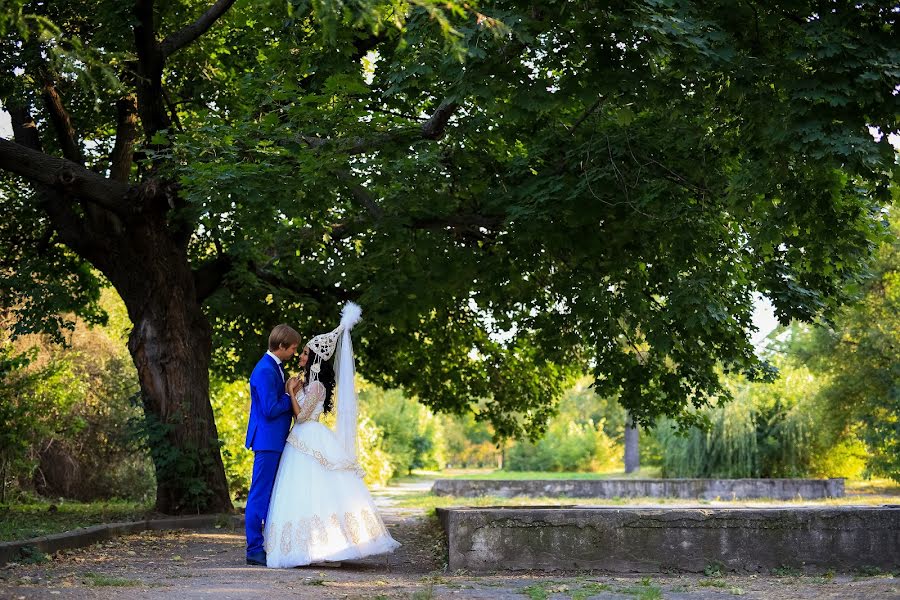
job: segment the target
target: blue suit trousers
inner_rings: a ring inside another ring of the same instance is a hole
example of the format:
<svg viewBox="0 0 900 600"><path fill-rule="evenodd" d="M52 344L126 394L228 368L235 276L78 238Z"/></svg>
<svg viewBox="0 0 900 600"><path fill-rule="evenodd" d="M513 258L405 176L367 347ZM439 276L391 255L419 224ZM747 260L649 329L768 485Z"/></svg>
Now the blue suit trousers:
<svg viewBox="0 0 900 600"><path fill-rule="evenodd" d="M252 556L264 551L263 524L266 518L274 483L282 453L278 451L256 451L254 455L252 478L245 511L245 528L247 543L247 557Z"/></svg>

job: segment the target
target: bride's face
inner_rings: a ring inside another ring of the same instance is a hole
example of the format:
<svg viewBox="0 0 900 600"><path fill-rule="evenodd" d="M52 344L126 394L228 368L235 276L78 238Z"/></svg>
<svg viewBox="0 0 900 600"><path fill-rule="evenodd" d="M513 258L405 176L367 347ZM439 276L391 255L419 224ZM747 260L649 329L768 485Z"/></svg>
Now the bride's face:
<svg viewBox="0 0 900 600"><path fill-rule="evenodd" d="M308 361L309 354L309 350L308 346L305 346L299 356L299 360L298 361L301 368L305 367Z"/></svg>

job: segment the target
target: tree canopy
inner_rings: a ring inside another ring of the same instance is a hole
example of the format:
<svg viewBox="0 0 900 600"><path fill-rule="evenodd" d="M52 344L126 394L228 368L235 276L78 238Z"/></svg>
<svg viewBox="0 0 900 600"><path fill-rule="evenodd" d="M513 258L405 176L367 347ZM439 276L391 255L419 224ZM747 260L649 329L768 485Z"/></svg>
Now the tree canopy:
<svg viewBox="0 0 900 600"><path fill-rule="evenodd" d="M679 0L541 2L502 0L477 3L183 0L29 2L13 0L0 20L0 101L13 117L15 141L0 139L2 306L17 312L19 331L59 331L65 311L98 320L98 271L119 290L136 325L130 343L146 398L187 378L207 387L204 360L173 376L183 354L166 355L182 338L222 373L245 373L260 353L269 327L287 320L308 336L334 327L339 302L353 298L365 308L358 343L360 369L373 383L403 387L434 408L456 412L474 408L503 435L540 432L571 367L591 369L599 393L616 396L640 424L664 414L691 421L689 408L724 392L717 369L763 378L771 372L749 343L754 293L770 298L780 320L827 318L846 298L884 229L882 211L897 162L886 135L897 132L900 58L894 5L888 2ZM192 392L188 417L211 419L200 392ZM172 405L160 397L145 405L153 413Z"/></svg>

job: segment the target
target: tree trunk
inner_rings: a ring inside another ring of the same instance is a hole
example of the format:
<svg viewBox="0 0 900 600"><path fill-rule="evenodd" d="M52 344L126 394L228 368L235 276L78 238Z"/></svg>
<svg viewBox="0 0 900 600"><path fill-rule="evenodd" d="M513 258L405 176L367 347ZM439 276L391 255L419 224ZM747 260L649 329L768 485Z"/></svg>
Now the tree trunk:
<svg viewBox="0 0 900 600"><path fill-rule="evenodd" d="M640 464L639 453L639 434L638 429L634 424L630 415L626 416L625 433L625 473L629 474L639 469Z"/></svg>
<svg viewBox="0 0 900 600"><path fill-rule="evenodd" d="M116 241L121 241L113 264L106 263L103 269L123 298L134 326L127 344L138 373L145 416L145 431L156 470L157 482L156 510L165 514L227 512L233 509L231 502L209 395L209 370L212 332L197 295L184 244L172 239L164 220L151 218L133 226Z"/></svg>

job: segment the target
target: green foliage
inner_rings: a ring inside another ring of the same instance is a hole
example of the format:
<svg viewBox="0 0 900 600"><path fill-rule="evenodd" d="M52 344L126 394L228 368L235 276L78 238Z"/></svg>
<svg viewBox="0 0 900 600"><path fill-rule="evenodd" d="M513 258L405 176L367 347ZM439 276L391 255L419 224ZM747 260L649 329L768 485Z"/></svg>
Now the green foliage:
<svg viewBox="0 0 900 600"><path fill-rule="evenodd" d="M656 436L663 450L662 459L663 476L715 478L835 476L858 476L861 466L861 454L851 439L844 438L840 415L831 413L818 396L822 381L814 377L808 368L775 358L782 375L774 383L750 382L737 378L730 378L734 399L717 407L703 410L700 418L709 424L706 430L694 429L681 435L670 422L661 422L656 429Z"/></svg>
<svg viewBox="0 0 900 600"><path fill-rule="evenodd" d="M610 404L598 397L588 385L589 381L582 380L580 384L564 394L556 414L550 421L546 434L538 442L520 441L512 445L507 452L504 469L512 471L603 471L621 460L623 448L607 435L607 429L616 432L622 439L624 427L624 411L619 407L611 416L621 418L618 428L606 424L605 410Z"/></svg>
<svg viewBox="0 0 900 600"><path fill-rule="evenodd" d="M415 469L426 468L435 469L443 467L443 441L440 423L428 409L414 399L408 397L398 390L385 391L362 381L358 389L361 410L381 431L381 447L390 460L394 475L406 474Z"/></svg>
<svg viewBox="0 0 900 600"><path fill-rule="evenodd" d="M364 482L369 485L386 485L395 473L395 467L398 463L384 447L383 436L383 430L369 417L362 417L360 423L358 431L358 460L365 473Z"/></svg>
<svg viewBox="0 0 900 600"><path fill-rule="evenodd" d="M213 494L206 482L206 474L214 467L209 454L191 443L177 445L172 443L170 435L187 417L181 412L174 412L166 422L146 412L142 415L132 418L129 423L130 436L136 443L137 450L149 453L156 468L156 481L165 483L177 481L179 485L170 487L181 491L177 497L171 498L168 505L178 512L194 512L200 514Z"/></svg>
<svg viewBox="0 0 900 600"><path fill-rule="evenodd" d="M214 330L213 368L228 381L249 370L271 325L288 320L304 331L325 331L342 299L356 298L367 311L358 331L359 371L383 389L402 389L437 412L477 411L499 438L541 436L574 369L591 369L599 396L618 399L643 427L662 414L685 428L702 420L703 407L733 392L720 381L721 370L763 380L773 373L749 343L753 293L770 297L780 320L832 318L855 284L882 229L882 212L897 165L886 135L900 130L895 102L900 73L896 10L880 2L842 3L823 11L815 2L748 3L687 1L546 3L512 0L473 3L384 0L239 1L198 40L169 56L161 69L159 97L140 97L145 136L130 175L136 194L107 200L120 206L162 189L159 239L187 252L170 260L201 273L222 272L202 306ZM63 152L42 96L49 73L70 116L86 167L106 174L116 139L116 102L137 88L135 14L123 3L107 1L12 2L0 18L0 103L33 111L45 152L58 157ZM77 316L97 322L100 281L86 263L119 275L120 292L133 288L144 266L128 252L101 251L115 233L122 250L148 222L143 215L130 224L72 190L59 204L7 172L21 162L6 156L0 182L0 306L16 312L15 331L60 334ZM210 8L207 0L154 3L155 39L164 40ZM404 439L387 429L383 441L417 464L438 459L425 438ZM891 403L870 419L884 456L877 469L891 471ZM196 277L171 280L171 297L194 302ZM148 122L154 100L170 127ZM137 292L130 308L140 313L146 298Z"/></svg>
<svg viewBox="0 0 900 600"><path fill-rule="evenodd" d="M856 436L864 443L867 469L870 474L888 477L900 483L900 240L900 216L896 208L890 214L891 234L881 245L870 267L872 274L859 291L859 301L845 309L832 321L810 329L798 329L787 345L786 351L810 363L815 373L826 382L819 394L829 413L840 420L840 424L848 434Z"/></svg>
<svg viewBox="0 0 900 600"><path fill-rule="evenodd" d="M104 587L124 587L141 586L145 584L142 581L123 578L89 572L83 574L88 584L93 586Z"/></svg>
<svg viewBox="0 0 900 600"><path fill-rule="evenodd" d="M0 466L5 486L12 485L17 492L33 490L50 496L81 499L118 498L145 501L153 497L155 482L147 454L136 450L128 425L141 411L133 402L137 384L133 366L123 344L124 308L115 294L108 290L102 296L101 305L111 318L107 327L93 327L84 323L77 324L67 339L67 347L52 346L46 339L32 337L4 345L0 360L4 367L0 389Z"/></svg>
<svg viewBox="0 0 900 600"><path fill-rule="evenodd" d="M221 445L221 452L232 500L246 500L251 481L253 460L253 452L245 448L246 433L250 407L249 384L245 381L228 382L221 379L211 378L211 402Z"/></svg>
<svg viewBox="0 0 900 600"><path fill-rule="evenodd" d="M26 496L15 503L5 506L0 506L0 541L14 541L34 538L104 523L134 521L148 518L148 504L123 501L113 501L86 503L55 500L51 502L44 500L38 500Z"/></svg>
<svg viewBox="0 0 900 600"><path fill-rule="evenodd" d="M445 461L448 468L481 468L498 466L501 454L494 440L494 433L489 423L476 420L475 415L470 412L460 416L452 415L440 415L441 428L443 432Z"/></svg>
<svg viewBox="0 0 900 600"><path fill-rule="evenodd" d="M46 424L38 418L40 408L34 398L28 391L39 383L42 377L42 373L34 371L28 373L25 369L34 358L35 350L25 353L17 353L11 344L5 342L0 348L0 502L6 501L8 483L24 473L30 473L35 467L30 445L33 434L41 435L42 426Z"/></svg>
<svg viewBox="0 0 900 600"><path fill-rule="evenodd" d="M229 251L270 265L270 272L318 289L356 290L368 313L360 334L360 370L382 388L403 387L434 409L460 412L489 400L483 412L500 436L539 436L566 381L559 364L591 365L601 396L619 398L645 426L661 413L689 422L698 413L682 410L728 393L719 383L719 366L759 378L771 374L747 341L754 291L770 296L781 319L831 314L844 297L844 285L855 280L880 228L879 212L894 163L887 142L872 140L867 128L898 129L891 102L899 56L887 33L895 16L872 4L812 16L813 6L791 7L801 16L790 20L782 10L736 7L731 3L634 3L613 11L586 4L535 10L529 2L482 3L478 9L510 30L501 40L463 16L453 23L467 51L464 66L445 48L427 11L411 10L402 30L357 65L341 59L312 26L281 30L243 68L252 70L224 122L200 114L203 125L175 135L174 150L190 209L209 221L194 251L199 259L217 242ZM230 326L216 364L222 369L253 353L239 346L259 343L253 325L289 314L318 328L323 317L308 308L333 305L294 295L285 287L240 271L209 307ZM438 144L416 138L419 117L432 114L443 101L460 106ZM272 261L259 248L277 247L279 239L309 239L303 250L282 252ZM338 25L337 46L352 35ZM235 193L244 203L230 212ZM248 298L260 315L247 315Z"/></svg>

